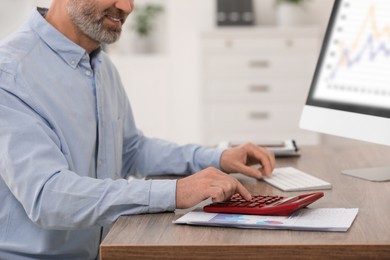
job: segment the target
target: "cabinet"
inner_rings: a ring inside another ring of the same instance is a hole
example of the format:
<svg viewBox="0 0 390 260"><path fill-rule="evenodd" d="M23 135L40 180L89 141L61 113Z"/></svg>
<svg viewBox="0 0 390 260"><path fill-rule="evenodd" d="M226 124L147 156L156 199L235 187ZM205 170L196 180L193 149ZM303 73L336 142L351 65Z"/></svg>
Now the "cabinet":
<svg viewBox="0 0 390 260"><path fill-rule="evenodd" d="M299 118L308 93L319 52L320 42L320 34L317 28L269 28L255 29L225 29L203 34L201 38L202 54L202 134L204 144L215 144L221 141L243 142L247 141L260 142L275 142L287 139L294 138L300 144L314 144L319 142L318 134L299 129Z"/></svg>

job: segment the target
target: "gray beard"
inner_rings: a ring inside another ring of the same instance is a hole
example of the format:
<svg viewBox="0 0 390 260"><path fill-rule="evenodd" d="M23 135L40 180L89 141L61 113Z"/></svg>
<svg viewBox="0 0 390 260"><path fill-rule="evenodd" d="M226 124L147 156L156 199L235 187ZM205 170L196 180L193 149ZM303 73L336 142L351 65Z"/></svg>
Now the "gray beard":
<svg viewBox="0 0 390 260"><path fill-rule="evenodd" d="M119 38L121 34L122 29L113 28L107 27L109 26L104 26L103 21L106 12L101 15L101 17L97 17L96 15L98 12L94 6L88 6L80 4L82 1L75 0L70 2L67 7L68 13L73 23L87 36L91 39L96 41L100 43L110 44L116 42Z"/></svg>

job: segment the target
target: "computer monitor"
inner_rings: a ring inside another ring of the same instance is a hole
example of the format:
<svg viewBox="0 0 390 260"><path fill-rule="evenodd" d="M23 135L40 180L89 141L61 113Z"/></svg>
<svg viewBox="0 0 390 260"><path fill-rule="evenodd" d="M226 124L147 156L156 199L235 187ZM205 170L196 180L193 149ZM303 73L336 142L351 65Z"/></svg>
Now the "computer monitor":
<svg viewBox="0 0 390 260"><path fill-rule="evenodd" d="M386 145L390 145L390 1L376 0L335 0L334 5L325 38L308 97L301 116L300 124L301 128L318 132ZM344 174L374 181L390 181L390 167L375 168L343 171Z"/></svg>

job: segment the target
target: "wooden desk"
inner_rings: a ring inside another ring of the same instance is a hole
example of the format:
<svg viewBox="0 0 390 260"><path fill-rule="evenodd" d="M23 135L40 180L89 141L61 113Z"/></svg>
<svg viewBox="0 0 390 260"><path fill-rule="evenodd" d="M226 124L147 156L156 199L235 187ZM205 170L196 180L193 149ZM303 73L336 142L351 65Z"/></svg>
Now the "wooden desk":
<svg viewBox="0 0 390 260"><path fill-rule="evenodd" d="M386 147L373 145L357 145L355 146L338 146L326 147L312 146L302 147L302 156L298 158L286 158L277 160L277 167L292 166L327 180L333 184L333 189L324 191L325 196L311 206L314 207L334 207L359 208L358 216L348 232L310 232L240 229L217 227L204 227L172 224L171 222L188 211L179 210L174 213L167 213L147 215L127 216L119 218L101 245L101 259L237 259L390 259L390 182L382 183L374 183L340 174L341 169L347 169L382 166L390 165L390 149ZM252 193L258 193L284 195L294 195L294 192L286 193L274 188L263 182L254 180L241 175L236 175Z"/></svg>

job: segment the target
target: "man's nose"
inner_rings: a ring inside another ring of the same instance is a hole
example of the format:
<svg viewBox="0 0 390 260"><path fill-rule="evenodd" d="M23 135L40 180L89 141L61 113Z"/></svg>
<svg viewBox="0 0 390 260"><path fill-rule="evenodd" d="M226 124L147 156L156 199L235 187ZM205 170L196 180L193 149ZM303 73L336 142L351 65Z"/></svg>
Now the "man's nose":
<svg viewBox="0 0 390 260"><path fill-rule="evenodd" d="M117 0L115 6L117 8L121 10L127 14L130 14L132 11L134 7L134 0Z"/></svg>

